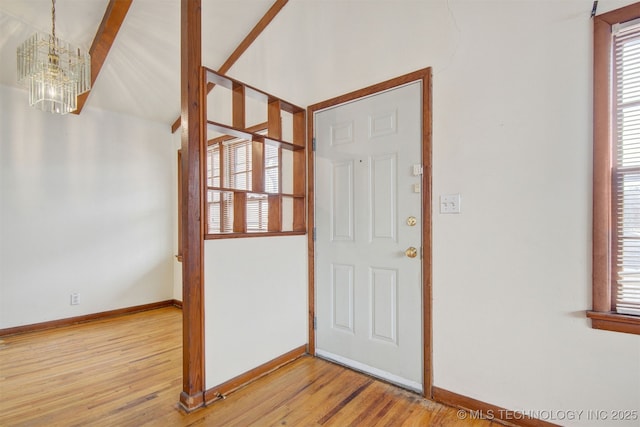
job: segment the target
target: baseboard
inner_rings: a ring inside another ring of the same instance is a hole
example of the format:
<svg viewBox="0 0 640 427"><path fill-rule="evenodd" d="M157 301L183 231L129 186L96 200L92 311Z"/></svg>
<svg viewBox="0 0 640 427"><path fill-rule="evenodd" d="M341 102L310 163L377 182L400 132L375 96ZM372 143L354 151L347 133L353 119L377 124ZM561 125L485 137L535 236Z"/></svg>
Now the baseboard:
<svg viewBox="0 0 640 427"><path fill-rule="evenodd" d="M62 327L101 319L111 317L141 312L155 309L174 306L182 309L182 302L175 300L167 300L158 302L119 309L56 320L26 325L0 329L0 336L5 336Z"/></svg>
<svg viewBox="0 0 640 427"><path fill-rule="evenodd" d="M305 344L255 368L212 388L205 391L204 396L205 405L210 404L222 398L226 395L252 382L301 357L307 354L307 349Z"/></svg>
<svg viewBox="0 0 640 427"><path fill-rule="evenodd" d="M559 427L558 425L532 417L517 411L509 410L493 405L465 396L442 389L434 386L432 390L434 400L440 403L469 411L462 417L460 412L458 417L470 420L477 419L484 419L501 422L510 425L516 425L526 427Z"/></svg>

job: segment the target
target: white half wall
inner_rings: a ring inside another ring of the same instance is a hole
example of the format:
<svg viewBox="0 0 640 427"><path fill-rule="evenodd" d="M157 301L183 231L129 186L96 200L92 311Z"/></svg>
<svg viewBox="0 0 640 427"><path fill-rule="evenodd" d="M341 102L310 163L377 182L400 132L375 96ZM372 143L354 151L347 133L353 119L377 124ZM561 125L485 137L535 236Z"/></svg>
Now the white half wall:
<svg viewBox="0 0 640 427"><path fill-rule="evenodd" d="M85 107L81 115L55 115L30 108L26 91L0 86L0 328L7 328L145 304L173 298L172 286L173 226L175 211L171 194L174 183L175 152L167 125ZM70 293L79 293L80 305L70 305Z"/></svg>
<svg viewBox="0 0 640 427"><path fill-rule="evenodd" d="M592 41L591 0L569 0L309 1L290 2L230 71L228 75L304 106L425 67L433 67L433 377L435 386L508 409L530 411L584 410L583 418L570 420L547 420L565 425L612 425L610 420L598 423L586 418L586 411L640 410L640 336L591 329L584 312L591 307L591 263ZM453 193L462 195L462 214L439 215L438 196ZM599 13L634 2L600 0ZM637 425L638 420L615 421L615 425Z"/></svg>
<svg viewBox="0 0 640 427"><path fill-rule="evenodd" d="M204 253L205 265L205 351L206 389L210 389L307 343L307 236L267 237L238 238L205 241Z"/></svg>

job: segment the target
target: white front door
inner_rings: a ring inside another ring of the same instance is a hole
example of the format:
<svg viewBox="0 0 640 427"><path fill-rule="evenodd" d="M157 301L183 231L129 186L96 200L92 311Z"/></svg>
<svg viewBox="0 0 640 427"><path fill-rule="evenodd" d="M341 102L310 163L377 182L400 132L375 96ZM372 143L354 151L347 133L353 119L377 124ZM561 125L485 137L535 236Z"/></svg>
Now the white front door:
<svg viewBox="0 0 640 427"><path fill-rule="evenodd" d="M411 389L422 391L422 336L422 257L421 250L422 228L421 162L422 156L422 90L420 81L317 112L314 117L316 145L315 165L316 283L316 354L366 372ZM404 253L409 248L416 248L416 256L412 258Z"/></svg>

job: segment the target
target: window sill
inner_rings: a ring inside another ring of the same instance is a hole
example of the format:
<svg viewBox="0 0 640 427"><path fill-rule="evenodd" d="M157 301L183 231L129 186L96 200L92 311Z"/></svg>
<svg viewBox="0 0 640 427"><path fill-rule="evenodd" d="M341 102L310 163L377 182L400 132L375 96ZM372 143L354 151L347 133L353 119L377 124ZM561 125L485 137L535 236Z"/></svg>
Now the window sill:
<svg viewBox="0 0 640 427"><path fill-rule="evenodd" d="M591 319L592 328L597 329L640 335L640 317L636 316L618 314L613 312L603 312L587 311L587 317Z"/></svg>
<svg viewBox="0 0 640 427"><path fill-rule="evenodd" d="M227 239L236 238L259 237L289 236L300 235L305 235L307 231L288 231L286 232L264 232L242 233L235 233L213 234L208 234L204 236L205 240Z"/></svg>

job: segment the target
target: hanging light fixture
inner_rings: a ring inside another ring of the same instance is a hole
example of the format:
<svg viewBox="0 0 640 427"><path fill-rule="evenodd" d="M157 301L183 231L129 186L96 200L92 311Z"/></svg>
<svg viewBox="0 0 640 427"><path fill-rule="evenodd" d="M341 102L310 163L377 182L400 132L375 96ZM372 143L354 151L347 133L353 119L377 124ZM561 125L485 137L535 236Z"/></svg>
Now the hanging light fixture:
<svg viewBox="0 0 640 427"><path fill-rule="evenodd" d="M18 82L29 89L29 104L36 108L53 113L64 114L74 111L77 107L77 96L89 90L91 86L91 66L90 55L62 40L55 37L55 0L52 0L52 34L36 33L19 46L17 50Z"/></svg>

